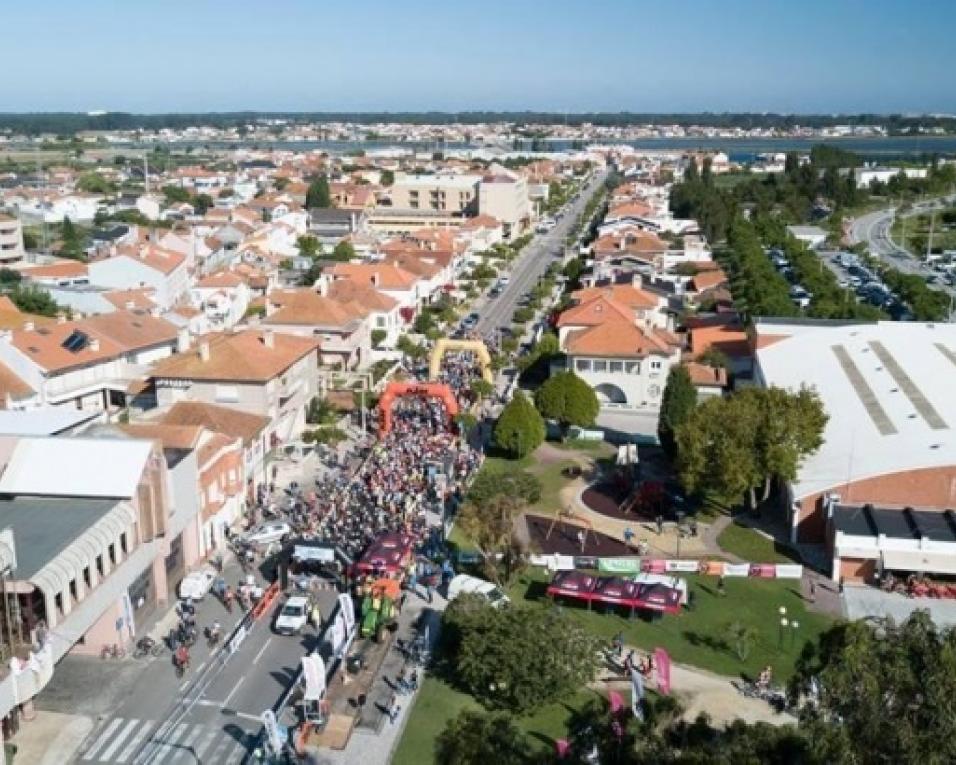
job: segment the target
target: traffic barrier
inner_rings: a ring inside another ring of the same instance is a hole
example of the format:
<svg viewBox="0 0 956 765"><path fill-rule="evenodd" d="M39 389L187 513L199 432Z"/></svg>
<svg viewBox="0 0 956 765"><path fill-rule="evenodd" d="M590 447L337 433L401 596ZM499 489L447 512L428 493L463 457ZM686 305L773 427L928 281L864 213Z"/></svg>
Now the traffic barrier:
<svg viewBox="0 0 956 765"><path fill-rule="evenodd" d="M269 609L279 593L279 587L278 582L273 582L265 591L259 602L255 604L252 610L252 618L257 620Z"/></svg>

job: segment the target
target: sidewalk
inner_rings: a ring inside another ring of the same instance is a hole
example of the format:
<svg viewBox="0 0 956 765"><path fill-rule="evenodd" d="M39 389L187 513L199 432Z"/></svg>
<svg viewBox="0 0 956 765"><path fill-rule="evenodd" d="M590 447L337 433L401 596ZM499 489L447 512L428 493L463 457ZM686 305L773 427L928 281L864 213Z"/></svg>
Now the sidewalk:
<svg viewBox="0 0 956 765"><path fill-rule="evenodd" d="M37 711L34 718L24 723L16 735L9 742L18 749L14 758L15 765L60 765L72 761L84 740L93 728L94 722L91 717L79 714L69 714L46 711Z"/></svg>
<svg viewBox="0 0 956 765"><path fill-rule="evenodd" d="M404 662L401 656L395 651L390 651L369 694L369 700L365 713L365 718L354 730L344 750L317 749L319 761L333 765L351 765L358 762L364 765L387 765L402 736L417 694L397 695L400 710L395 722L389 722L386 715L379 707L380 702L386 703L391 696L393 683ZM396 638L408 639L413 633L412 626L423 612L429 628L429 637L433 650L438 638L442 613L447 605L446 599L435 591L432 605L426 600L411 593L401 615ZM419 688L426 672L419 669ZM364 722L371 722L374 727L367 727Z"/></svg>

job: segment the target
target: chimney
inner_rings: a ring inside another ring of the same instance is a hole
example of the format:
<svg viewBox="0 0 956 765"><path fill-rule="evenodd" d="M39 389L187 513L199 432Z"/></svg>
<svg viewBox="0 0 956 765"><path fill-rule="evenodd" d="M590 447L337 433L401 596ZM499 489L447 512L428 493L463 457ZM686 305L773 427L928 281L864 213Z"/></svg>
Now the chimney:
<svg viewBox="0 0 956 765"><path fill-rule="evenodd" d="M273 330L266 330L262 336L262 340L265 347L270 349L274 349L275 345L275 336Z"/></svg>
<svg viewBox="0 0 956 765"><path fill-rule="evenodd" d="M636 272L633 273L631 282L633 287L639 289L642 287L642 277L640 273Z"/></svg>
<svg viewBox="0 0 956 765"><path fill-rule="evenodd" d="M378 272L374 272L372 275L371 280L372 284L376 287L378 287L380 283L380 276Z"/></svg>
<svg viewBox="0 0 956 765"><path fill-rule="evenodd" d="M67 319L66 314L61 312L57 314L56 318L57 324L61 325L67 323Z"/></svg>
<svg viewBox="0 0 956 765"><path fill-rule="evenodd" d="M35 329L35 325L33 321L26 321L23 325L23 330L26 331L32 331Z"/></svg>
<svg viewBox="0 0 956 765"><path fill-rule="evenodd" d="M210 350L209 341L204 340L199 343L199 356L200 360L204 362L208 362L210 358Z"/></svg>
<svg viewBox="0 0 956 765"><path fill-rule="evenodd" d="M184 327L178 330L177 337L177 345L176 349L178 353L184 353L189 349L190 343L190 334L188 328Z"/></svg>
<svg viewBox="0 0 956 765"><path fill-rule="evenodd" d="M126 310L133 310L136 306L135 307L135 302L131 300L129 300L125 302L124 306Z"/></svg>
<svg viewBox="0 0 956 765"><path fill-rule="evenodd" d="M316 280L315 284L316 290L320 296L324 297L328 295L329 284L329 280L326 275L322 275Z"/></svg>
<svg viewBox="0 0 956 765"><path fill-rule="evenodd" d="M98 352L100 349L100 343L99 339L95 338L91 338L89 342L89 349L93 352Z"/></svg>
<svg viewBox="0 0 956 765"><path fill-rule="evenodd" d="M272 316L274 314L276 306L269 298L270 297L266 296L265 301L265 313L266 317Z"/></svg>

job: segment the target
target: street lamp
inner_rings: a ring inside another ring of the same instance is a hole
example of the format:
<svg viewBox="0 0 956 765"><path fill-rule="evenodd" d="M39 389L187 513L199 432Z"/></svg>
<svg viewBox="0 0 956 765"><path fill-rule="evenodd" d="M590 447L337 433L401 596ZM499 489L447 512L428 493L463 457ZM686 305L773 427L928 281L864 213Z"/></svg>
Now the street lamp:
<svg viewBox="0 0 956 765"><path fill-rule="evenodd" d="M796 637L796 633L799 627L799 622L796 620L792 620L790 624L791 628L791 638L790 645L792 649L795 644Z"/></svg>
<svg viewBox="0 0 956 765"><path fill-rule="evenodd" d="M785 616L780 619L780 628L778 638L778 648L782 648L783 640L784 633L788 625L788 620Z"/></svg>

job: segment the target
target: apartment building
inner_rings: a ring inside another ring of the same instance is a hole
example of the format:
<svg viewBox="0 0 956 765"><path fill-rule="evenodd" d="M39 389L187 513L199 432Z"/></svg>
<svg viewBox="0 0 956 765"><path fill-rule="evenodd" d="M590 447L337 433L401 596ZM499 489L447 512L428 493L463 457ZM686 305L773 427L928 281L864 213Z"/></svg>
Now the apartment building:
<svg viewBox="0 0 956 765"><path fill-rule="evenodd" d="M305 407L317 392L319 339L265 329L203 335L194 347L157 363L151 372L159 406L168 406L183 401L193 401L227 406L268 419L269 449L297 437L305 427Z"/></svg>
<svg viewBox="0 0 956 765"><path fill-rule="evenodd" d="M478 198L481 176L447 173L434 174L398 174L390 191L392 206L395 210L428 211L461 215L473 215L478 213Z"/></svg>
<svg viewBox="0 0 956 765"><path fill-rule="evenodd" d="M150 243L141 245L118 248L115 256L92 261L88 264L89 282L95 285L119 289L135 287L148 287L154 290L156 303L164 309L171 307L188 291L188 276L185 257L181 254Z"/></svg>
<svg viewBox="0 0 956 765"><path fill-rule="evenodd" d="M22 227L19 220L15 217L0 213L0 264L7 264L21 261L25 256Z"/></svg>
<svg viewBox="0 0 956 765"><path fill-rule="evenodd" d="M492 165L488 172L482 176L479 185L478 213L490 216L502 222L504 237L508 239L516 238L528 230L532 216L532 209L527 181L523 176L498 165Z"/></svg>

